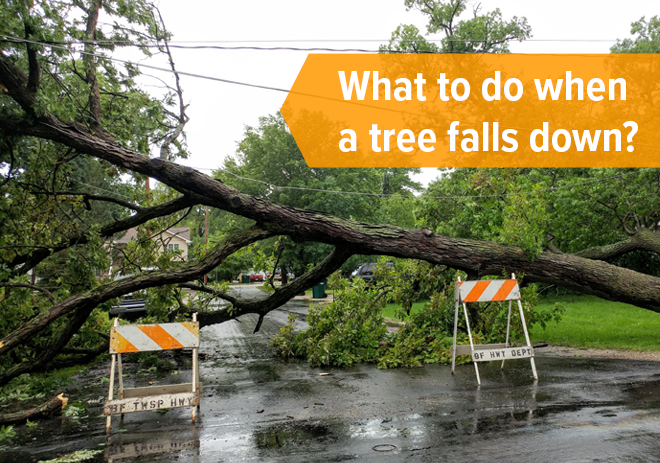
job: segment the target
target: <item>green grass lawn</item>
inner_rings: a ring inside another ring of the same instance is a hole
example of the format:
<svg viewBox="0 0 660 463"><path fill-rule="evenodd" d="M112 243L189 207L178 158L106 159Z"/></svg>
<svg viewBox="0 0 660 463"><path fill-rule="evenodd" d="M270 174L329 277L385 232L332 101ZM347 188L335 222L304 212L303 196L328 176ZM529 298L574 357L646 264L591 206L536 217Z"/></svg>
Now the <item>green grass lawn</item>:
<svg viewBox="0 0 660 463"><path fill-rule="evenodd" d="M395 311L399 306L396 304L391 303L387 304L383 310L383 316L387 319L398 320L395 315ZM423 307L429 300L423 300L413 303L411 310L411 314L420 311Z"/></svg>
<svg viewBox="0 0 660 463"><path fill-rule="evenodd" d="M534 343L545 342L552 344L565 346L660 351L660 314L626 304L608 301L592 296L577 295L540 299L537 309L541 310L549 308L556 302L563 304L566 311L560 323L551 322L544 329L537 325L530 329L530 335ZM395 320L396 304L387 304L383 311L384 318ZM419 311L427 301L420 301L413 304L412 313Z"/></svg>
<svg viewBox="0 0 660 463"><path fill-rule="evenodd" d="M606 301L593 296L583 296L568 296L541 300L537 307L541 309L551 306L555 302L560 302L565 306L566 311L561 322L557 323L551 322L544 331L540 326L536 326L529 332L533 342L545 342L556 345L580 347L610 348L655 351L660 351L660 314L626 304Z"/></svg>

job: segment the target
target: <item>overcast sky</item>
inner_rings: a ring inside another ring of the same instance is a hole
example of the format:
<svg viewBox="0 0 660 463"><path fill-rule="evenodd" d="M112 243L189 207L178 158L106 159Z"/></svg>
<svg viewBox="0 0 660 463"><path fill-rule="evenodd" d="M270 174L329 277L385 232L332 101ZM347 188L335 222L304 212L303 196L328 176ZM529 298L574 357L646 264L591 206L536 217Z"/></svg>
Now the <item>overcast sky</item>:
<svg viewBox="0 0 660 463"><path fill-rule="evenodd" d="M329 1L299 0L261 0L239 1L215 0L160 0L160 9L168 29L174 34L173 43L210 42L225 46L279 46L378 49L379 45L387 42L393 30L400 24L414 24L424 32L427 20L420 12L406 11L403 0L339 0ZM482 0L483 12L500 8L505 19L525 16L532 29L533 40L510 45L513 53L608 53L615 40L630 37L630 24L644 16L648 18L660 13L660 5L657 0L630 0L626 2L607 0L564 0L542 1L520 0ZM182 163L199 168L212 169L221 166L225 157L233 155L247 125L257 126L259 117L278 112L286 97L285 93L239 86L183 76L182 81L190 121L186 128L191 157ZM174 49L173 53L178 70L232 80L286 89L290 89L308 53L298 51L204 50ZM436 176L434 170L427 170L420 179L425 183Z"/></svg>

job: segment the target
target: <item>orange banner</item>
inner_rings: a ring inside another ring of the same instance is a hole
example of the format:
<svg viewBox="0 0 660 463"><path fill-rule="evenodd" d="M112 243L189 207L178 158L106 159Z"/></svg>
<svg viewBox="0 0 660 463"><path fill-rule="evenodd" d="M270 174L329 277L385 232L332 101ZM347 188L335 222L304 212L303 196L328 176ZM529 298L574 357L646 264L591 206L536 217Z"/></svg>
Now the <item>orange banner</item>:
<svg viewBox="0 0 660 463"><path fill-rule="evenodd" d="M281 111L309 167L660 167L660 63L660 55L642 54L578 55L459 55L439 54L309 55Z"/></svg>

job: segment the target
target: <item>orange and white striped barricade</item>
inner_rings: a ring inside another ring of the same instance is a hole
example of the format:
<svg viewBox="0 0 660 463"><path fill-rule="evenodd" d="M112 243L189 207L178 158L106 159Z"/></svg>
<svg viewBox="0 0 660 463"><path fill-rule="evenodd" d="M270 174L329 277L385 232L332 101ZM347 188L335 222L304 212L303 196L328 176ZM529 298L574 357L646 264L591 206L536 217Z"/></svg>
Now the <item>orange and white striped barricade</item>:
<svg viewBox="0 0 660 463"><path fill-rule="evenodd" d="M505 280L482 280L461 282L458 276L455 294L455 316L453 344L451 351L452 355L452 375L455 370L455 359L457 355L471 355L475 368L478 384L481 385L478 366L478 362L493 361L502 361L502 369L505 360L510 359L530 358L531 366L534 379L538 379L534 358L534 351L530 341L521 302L520 289L514 273L511 279ZM497 344L486 344L474 345L472 337L466 304L482 302L500 302L509 301L506 339L505 343ZM520 347L510 347L509 343L512 303L515 299L518 304L521 321L527 345ZM462 303L470 345L456 345L459 308Z"/></svg>
<svg viewBox="0 0 660 463"><path fill-rule="evenodd" d="M120 414L123 421L124 414L145 411L192 406L192 421L195 422L196 412L199 408L201 385L199 378L198 351L199 345L199 324L196 319L196 314L193 314L193 322L153 324L149 325L119 325L116 318L111 330L110 341L111 366L108 398L105 402L103 414L107 415L106 432L110 432L112 415ZM121 353L125 353L170 350L192 348L192 378L191 383L134 388L123 388ZM113 399L115 376L115 366L117 366L118 380L118 399Z"/></svg>

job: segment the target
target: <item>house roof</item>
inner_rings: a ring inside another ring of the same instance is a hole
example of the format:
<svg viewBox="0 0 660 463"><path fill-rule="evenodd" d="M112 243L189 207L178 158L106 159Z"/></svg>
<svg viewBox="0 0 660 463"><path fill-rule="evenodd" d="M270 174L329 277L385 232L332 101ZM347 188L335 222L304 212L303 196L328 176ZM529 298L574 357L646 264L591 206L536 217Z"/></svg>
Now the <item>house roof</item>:
<svg viewBox="0 0 660 463"><path fill-rule="evenodd" d="M129 228L131 229L127 230L124 236L120 238L115 240L116 243L121 244L127 244L130 240L135 239L137 239L137 230L134 228Z"/></svg>
<svg viewBox="0 0 660 463"><path fill-rule="evenodd" d="M187 242L189 243L191 242L190 237L190 228L188 227L174 227L167 229L165 232L175 236L178 236L183 239Z"/></svg>
<svg viewBox="0 0 660 463"><path fill-rule="evenodd" d="M189 244L191 243L190 236L190 227L171 227L163 232L173 236L177 236L183 239ZM137 231L134 227L126 231L124 236L116 240L115 239L115 243L122 244L126 244L133 239L137 239Z"/></svg>

